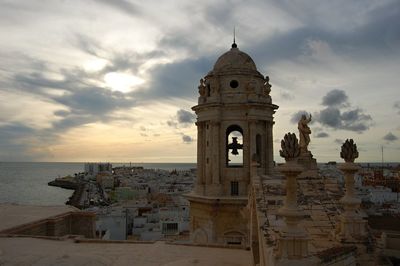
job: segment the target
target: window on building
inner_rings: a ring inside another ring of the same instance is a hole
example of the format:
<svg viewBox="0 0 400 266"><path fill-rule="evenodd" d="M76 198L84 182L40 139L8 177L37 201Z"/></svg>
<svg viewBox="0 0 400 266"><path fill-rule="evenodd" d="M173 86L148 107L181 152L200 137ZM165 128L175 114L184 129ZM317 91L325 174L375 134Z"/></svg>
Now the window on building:
<svg viewBox="0 0 400 266"><path fill-rule="evenodd" d="M224 234L225 243L229 245L242 245L242 244L244 240L244 236L242 233L234 231L232 231Z"/></svg>
<svg viewBox="0 0 400 266"><path fill-rule="evenodd" d="M178 233L178 223L163 223L162 226L162 233L165 234L174 234Z"/></svg>
<svg viewBox="0 0 400 266"><path fill-rule="evenodd" d="M243 167L243 131L241 127L236 125L232 125L227 128L226 135L226 158L227 162L226 163L228 167Z"/></svg>
<svg viewBox="0 0 400 266"><path fill-rule="evenodd" d="M238 196L239 194L239 183L236 181L231 181L231 196Z"/></svg>

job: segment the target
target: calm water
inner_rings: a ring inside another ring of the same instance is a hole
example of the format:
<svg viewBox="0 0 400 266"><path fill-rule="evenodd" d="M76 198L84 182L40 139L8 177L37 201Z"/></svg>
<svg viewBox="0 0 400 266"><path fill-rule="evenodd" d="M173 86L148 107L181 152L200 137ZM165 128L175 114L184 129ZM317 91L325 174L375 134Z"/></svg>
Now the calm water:
<svg viewBox="0 0 400 266"><path fill-rule="evenodd" d="M21 162L16 163L12 162L0 162L0 203L13 203L37 205L63 205L72 194L74 190L67 190L56 187L48 186L47 183L55 178L73 174L84 171L84 163L43 163ZM196 164L176 163L132 163L131 166L141 166L148 168L171 170L175 169L180 170L187 170L196 167ZM113 166L129 166L131 163L113 163Z"/></svg>

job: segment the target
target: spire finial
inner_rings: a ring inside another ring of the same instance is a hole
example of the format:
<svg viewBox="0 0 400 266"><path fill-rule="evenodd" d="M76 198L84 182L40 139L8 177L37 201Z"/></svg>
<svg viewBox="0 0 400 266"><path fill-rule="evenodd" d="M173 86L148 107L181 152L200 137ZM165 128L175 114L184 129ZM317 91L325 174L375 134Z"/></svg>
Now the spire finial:
<svg viewBox="0 0 400 266"><path fill-rule="evenodd" d="M233 41L232 48L237 48L237 45L235 41L235 27L234 25L233 34Z"/></svg>

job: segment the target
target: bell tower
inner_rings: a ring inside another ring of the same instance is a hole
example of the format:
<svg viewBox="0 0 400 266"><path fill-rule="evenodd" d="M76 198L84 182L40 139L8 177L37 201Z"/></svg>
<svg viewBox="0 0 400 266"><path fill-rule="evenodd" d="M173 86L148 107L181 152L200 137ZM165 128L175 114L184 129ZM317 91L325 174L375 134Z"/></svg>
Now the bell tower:
<svg viewBox="0 0 400 266"><path fill-rule="evenodd" d="M268 76L264 78L258 71L254 62L249 55L239 50L235 42L231 49L218 58L213 68L205 77L200 80L198 104L191 108L196 112L198 133L197 142L197 182L193 191L187 195L191 205L191 238L194 243L208 243L248 246L248 218L241 210L246 206L250 182L250 165L253 160L258 163L257 174L270 174L273 167L273 115L278 106L273 104L270 95L271 87Z"/></svg>

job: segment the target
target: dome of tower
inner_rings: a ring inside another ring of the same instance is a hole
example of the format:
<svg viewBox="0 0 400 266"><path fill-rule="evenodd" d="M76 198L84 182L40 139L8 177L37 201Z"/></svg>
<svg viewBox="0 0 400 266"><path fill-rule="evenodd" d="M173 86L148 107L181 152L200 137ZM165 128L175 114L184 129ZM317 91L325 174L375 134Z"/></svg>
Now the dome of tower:
<svg viewBox="0 0 400 266"><path fill-rule="evenodd" d="M213 69L215 71L220 71L233 69L237 69L252 70L257 71L256 65L255 64L251 57L247 54L243 52L238 49L236 44L234 43L229 51L220 56L216 62Z"/></svg>

